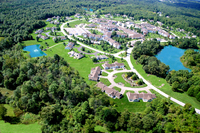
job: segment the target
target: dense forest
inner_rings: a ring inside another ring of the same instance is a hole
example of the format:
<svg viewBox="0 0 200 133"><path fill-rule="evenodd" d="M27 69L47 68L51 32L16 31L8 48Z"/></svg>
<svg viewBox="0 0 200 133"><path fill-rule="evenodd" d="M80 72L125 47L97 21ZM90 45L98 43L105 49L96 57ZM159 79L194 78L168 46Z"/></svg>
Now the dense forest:
<svg viewBox="0 0 200 133"><path fill-rule="evenodd" d="M173 42L169 41L168 44L170 45L178 47L184 49L193 48L194 49L198 49L199 48L198 45L197 40L194 38L189 39L187 38L181 38L179 39L177 38L173 40L171 41Z"/></svg>

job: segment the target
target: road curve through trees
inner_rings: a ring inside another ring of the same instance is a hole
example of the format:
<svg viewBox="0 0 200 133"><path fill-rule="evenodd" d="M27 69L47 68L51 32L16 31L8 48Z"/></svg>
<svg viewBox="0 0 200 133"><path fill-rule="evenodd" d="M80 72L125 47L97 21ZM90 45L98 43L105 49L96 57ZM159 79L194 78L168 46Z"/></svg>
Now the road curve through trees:
<svg viewBox="0 0 200 133"><path fill-rule="evenodd" d="M130 67L132 72L134 72L139 76L137 77L142 78L145 83L149 87L162 95L167 98L170 97L170 101L171 100L176 103L182 106L183 106L186 104L182 102L172 97L171 97L154 86L145 79L134 69L133 68L133 64L132 66L131 59L130 60L131 53L133 48L129 48L127 51L127 56L128 57L124 58L128 63L129 67ZM61 26L61 30L64 35L68 36L68 38L74 40L70 35L66 34L65 30L64 29L64 25L70 22L75 21L77 20L73 20L62 24ZM108 53L92 48L78 41L77 42L77 43L89 49L96 51L100 53L108 54ZM120 52L115 54L110 54L118 58L122 58L118 56L120 55L119 54L124 52ZM195 108L196 113L200 114L200 110Z"/></svg>

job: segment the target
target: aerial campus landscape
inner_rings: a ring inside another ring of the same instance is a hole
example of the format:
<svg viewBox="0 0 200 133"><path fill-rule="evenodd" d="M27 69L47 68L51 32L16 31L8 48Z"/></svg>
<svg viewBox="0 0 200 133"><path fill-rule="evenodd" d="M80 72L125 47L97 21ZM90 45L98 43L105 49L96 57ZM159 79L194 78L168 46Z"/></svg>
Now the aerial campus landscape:
<svg viewBox="0 0 200 133"><path fill-rule="evenodd" d="M177 23L176 17L165 10L165 6L173 10L176 8L169 4L180 2L174 1L153 1L164 10L151 11L149 8L146 13L152 12L152 17L145 17L143 10L133 15L124 9L129 8L130 12L138 12L129 6L131 0L127 0L123 4L116 1L101 1L96 5L92 5L92 1L87 1L85 6L77 3L67 1L55 1L43 3L46 7L42 6L39 1L27 3L27 0L20 0L24 2L23 7L32 3L40 6L44 13L40 15L39 12L33 12L39 15L34 18L33 25L27 22L21 22L21 27L16 25L13 28L20 29L18 34L11 29L6 29L10 23L2 20L1 27L1 65L0 80L1 78L0 97L0 132L5 133L10 133L14 132L18 133L55 132L167 132L199 132L200 124L200 75L199 63L200 36L199 27L191 25L187 27ZM6 6L1 10L6 13L6 9L13 4L5 1L1 6ZM64 12L55 13L47 7L50 7L56 10L56 5ZM76 3L78 8L72 11L64 10L63 7L72 8ZM192 7L185 12L199 11L200 10ZM15 3L16 8L16 12L21 11L19 4ZM176 9L181 11L187 9L184 7L180 7ZM183 23L190 25L188 17ZM200 22L193 15L194 19L193 23ZM112 11L120 8L119 12ZM102 3L108 3L103 6Z"/></svg>

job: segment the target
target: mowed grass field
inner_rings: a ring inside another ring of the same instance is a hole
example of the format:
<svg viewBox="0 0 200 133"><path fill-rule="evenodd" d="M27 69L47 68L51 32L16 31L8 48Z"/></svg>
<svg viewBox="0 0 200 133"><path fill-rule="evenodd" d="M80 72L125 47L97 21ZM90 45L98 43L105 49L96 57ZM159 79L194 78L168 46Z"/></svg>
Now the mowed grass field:
<svg viewBox="0 0 200 133"><path fill-rule="evenodd" d="M88 22L85 20L76 20L72 22L69 22L69 27L66 25L68 24L64 25L64 28L71 28L75 28L75 25L84 24L90 24L90 22Z"/></svg>
<svg viewBox="0 0 200 133"><path fill-rule="evenodd" d="M40 131L41 126L37 123L25 125L26 124L15 124L5 123L2 119L0 122L0 133L41 133L41 129Z"/></svg>
<svg viewBox="0 0 200 133"><path fill-rule="evenodd" d="M93 68L97 66L101 66L103 64L94 64L90 58L90 56L86 55L86 56L78 60L79 59L74 59L74 58L69 56L68 52L70 51L64 48L66 47L62 44L60 44L50 49L47 49L47 51L43 51L48 55L46 56L52 57L56 54L57 54L62 57L68 62L71 67L78 71L81 77L83 77L88 84L96 84L96 82L94 81L92 81L88 79L88 75L90 74L91 68Z"/></svg>
<svg viewBox="0 0 200 133"><path fill-rule="evenodd" d="M50 49L47 49L47 51L43 51L48 55L46 56L52 57L56 54L57 54L65 59L69 64L72 68L75 68L75 70L79 71L81 78L82 76L89 85L94 84L98 83L97 82L89 80L88 77L89 73L90 75L91 68L93 68L99 66L102 68L102 64L104 63L94 64L91 58L91 56L94 56L92 55L85 55L85 57L78 60L79 59L74 59L74 58L69 56L68 52L70 51L68 50L66 50L64 45L61 43ZM130 67L129 67L127 62L125 60L121 61L121 60L117 58L117 61L120 63L124 63L127 69L130 69ZM111 63L111 59L108 59L109 63ZM75 52L76 51L78 50L74 48Z"/></svg>
<svg viewBox="0 0 200 133"><path fill-rule="evenodd" d="M41 133L41 126L37 123L25 125L26 124L14 124L6 123L2 120L0 120L0 133ZM13 107L9 106L11 105L5 104L4 103L4 107L7 109L7 113L6 116L15 117L15 116L14 112Z"/></svg>
<svg viewBox="0 0 200 133"><path fill-rule="evenodd" d="M154 75L149 75L149 77L142 68L142 65L138 64L136 64L136 59L135 61L131 55L131 61L135 69L148 81L153 85L162 91L174 98L180 101L185 103L189 103L194 107L200 109L200 102L197 101L196 98L188 96L187 93L185 93L173 92L171 88L172 88L166 81L165 79L161 78L158 77ZM165 85L160 88L158 87L162 85L163 84Z"/></svg>
<svg viewBox="0 0 200 133"><path fill-rule="evenodd" d="M114 107L118 110L116 111L122 112L126 109L130 112L135 112L133 113L140 112L141 112L145 110L146 106L148 103L149 102L142 102L144 101L136 102L129 102L127 96L126 97L126 92L129 92L127 91L126 91L121 99L116 99L118 98L114 99L110 98L110 101L114 103L115 105ZM134 93L134 91L130 91L133 93Z"/></svg>

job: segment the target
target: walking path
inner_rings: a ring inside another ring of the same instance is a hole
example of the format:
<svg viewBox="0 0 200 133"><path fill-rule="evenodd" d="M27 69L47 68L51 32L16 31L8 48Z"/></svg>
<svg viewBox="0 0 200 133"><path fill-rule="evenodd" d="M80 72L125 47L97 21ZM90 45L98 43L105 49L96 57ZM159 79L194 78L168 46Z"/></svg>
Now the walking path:
<svg viewBox="0 0 200 133"><path fill-rule="evenodd" d="M133 70L133 66L130 59L130 56L133 48L129 48L127 51L127 53L128 53L126 58L124 58L128 63L129 67L130 65L131 70L127 70L123 72L135 72L138 76L138 77L143 79L144 83L147 84L147 88L144 89L151 89L149 88L153 89L162 95L167 98L170 97L170 101L171 100L176 103L182 106L183 106L186 104L182 102L172 97L171 97L165 93L155 87L141 76L134 68ZM127 88L129 87L125 88L123 87L118 85L118 84L114 82L113 85L115 85L117 87L123 88L122 89L121 93L122 92L126 90L124 89L129 90L135 89L133 90L136 91L140 89L141 91L141 88L136 88L138 89L132 88ZM92 48L80 42L76 42L79 44L87 48L91 49L100 53L104 53L108 54L108 53ZM66 22L61 25L61 30L65 36L66 35L67 35L69 39L73 39L74 40L71 36L66 34L64 30L64 25L70 22ZM112 75L121 71L116 71L112 72L107 76L109 81L112 82L113 82ZM122 52L123 52L125 51L121 51L120 53L112 54L110 54L116 57L119 58L119 54ZM196 112L199 114L200 114L200 110L195 108Z"/></svg>

